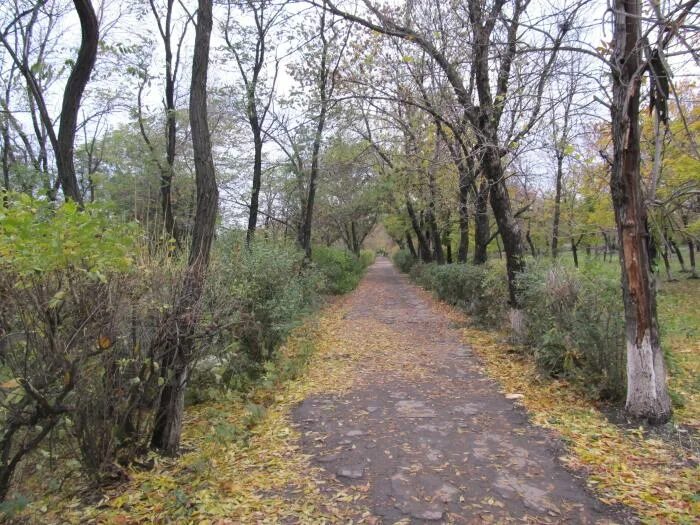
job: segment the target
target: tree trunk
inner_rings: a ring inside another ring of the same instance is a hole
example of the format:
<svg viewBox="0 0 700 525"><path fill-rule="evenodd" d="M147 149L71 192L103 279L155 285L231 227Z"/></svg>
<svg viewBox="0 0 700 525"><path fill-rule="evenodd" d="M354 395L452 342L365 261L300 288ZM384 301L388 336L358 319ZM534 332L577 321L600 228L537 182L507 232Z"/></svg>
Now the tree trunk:
<svg viewBox="0 0 700 525"><path fill-rule="evenodd" d="M655 281L652 277L649 253L649 233L640 177L640 130L639 121L640 87L641 12L638 0L614 0L614 17L613 90L613 102L611 108L614 155L610 182L619 242L619 251L626 325L627 359L627 389L626 410L633 416L643 418L656 423L668 421L672 412L666 384L666 374L657 321Z"/></svg>
<svg viewBox="0 0 700 525"><path fill-rule="evenodd" d="M501 160L498 130L504 100L494 100L490 84L493 73L490 67L490 41L493 25L487 17L492 16L479 2L470 0L468 4L473 31L473 47L474 81L479 100L478 131L478 146L483 152L481 165L483 173L490 185L489 199L505 250L510 305L513 310L520 309L516 278L517 274L524 270L523 246L520 228L512 213L510 199L506 185L506 179ZM505 54L513 53L516 46L519 18L528 2L515 2L514 11L507 34L509 47ZM505 99L507 82L512 56L501 64L498 77L497 92Z"/></svg>
<svg viewBox="0 0 700 525"><path fill-rule="evenodd" d="M4 96L3 105L1 109L7 113L6 118L2 119L1 129L2 143L2 158L3 186L6 193L3 198L3 204L7 205L9 196L10 186L10 171L11 161L13 156L10 138L10 119L11 117L9 112L10 98L12 91L14 71L14 66L10 72L6 81L7 83Z"/></svg>
<svg viewBox="0 0 700 525"><path fill-rule="evenodd" d="M680 249L678 245L673 239L669 239L671 246L679 261L679 263L681 267L681 272L683 273L687 273L688 271L685 265L685 263L684 258Z"/></svg>
<svg viewBox="0 0 700 525"><path fill-rule="evenodd" d="M678 280L673 277L673 273L671 265L671 253L672 247L671 242L668 236L668 232L666 231L660 233L660 240L662 247L660 252L662 260L664 264L664 269L666 273L668 281L674 281ZM657 254L656 242L654 238L651 238L650 243L653 246L650 250L650 254ZM651 264L655 260L650 256Z"/></svg>
<svg viewBox="0 0 700 525"><path fill-rule="evenodd" d="M358 241L356 225L354 219L351 223L351 231L352 247L352 251L355 255L359 256L360 250L360 242Z"/></svg>
<svg viewBox="0 0 700 525"><path fill-rule="evenodd" d="M326 12L324 8L321 12L320 29L320 36L322 44L321 59L318 75L318 86L320 101L320 110L313 140L311 166L308 188L302 225L300 232L300 244L305 253L307 259L311 259L311 237L315 196L319 169L320 149L325 125L328 106L328 95L327 88L330 70L328 66L328 50L329 46L326 36ZM353 236L355 237L355 226L353 221ZM359 254L359 245L355 253Z"/></svg>
<svg viewBox="0 0 700 525"><path fill-rule="evenodd" d="M426 220L433 246L434 258L439 265L443 265L445 261L440 234L438 228L436 218L436 209L437 191L434 170L434 166L438 158L439 150L436 146L435 151L434 162L428 169L428 186L430 198L428 208Z"/></svg>
<svg viewBox="0 0 700 525"><path fill-rule="evenodd" d="M532 257L535 258L537 257L536 249L534 245L531 235L529 222L528 224L528 228L526 232L526 240L530 248Z"/></svg>
<svg viewBox="0 0 700 525"><path fill-rule="evenodd" d="M669 250L668 243L664 242L663 250L661 252L662 258L664 263L664 267L666 272L668 281L674 281L669 259Z"/></svg>
<svg viewBox="0 0 700 525"><path fill-rule="evenodd" d="M475 249L473 259L473 263L476 265L484 264L487 260L487 249L490 237L490 228L488 212L488 202L489 186L487 180L482 180L478 191L475 191L475 216L474 220L475 226Z"/></svg>
<svg viewBox="0 0 700 525"><path fill-rule="evenodd" d="M313 216L315 197L319 167L319 156L322 134L325 121L325 102L322 111L317 128L313 146L311 169L309 179L308 190L302 224L300 231L300 246L304 251L307 259L311 259L311 239Z"/></svg>
<svg viewBox="0 0 700 525"><path fill-rule="evenodd" d="M207 116L207 100L206 95L209 49L212 26L212 0L199 0L193 57L190 98L190 120L194 155L196 190L196 210L188 264L181 292L172 313L161 327L154 343L162 364L161 371L166 383L157 408L151 445L167 454L177 454L181 434L185 389L194 351L193 338L199 317L198 311L214 235L218 205L218 196Z"/></svg>
<svg viewBox="0 0 700 525"><path fill-rule="evenodd" d="M177 126L175 100L175 89L176 75L179 62L179 48L174 62L172 46L172 27L174 0L167 0L164 20L162 20L154 0L148 0L163 44L165 58L165 111L166 123L165 127L166 143L166 166L157 161L160 169L160 191L161 209L163 216L163 227L166 234L175 241L178 249L180 248L180 241L172 209L172 182L174 174L174 166L176 151L176 140ZM153 154L154 149L146 135L145 130L142 126L141 132ZM141 118L140 97L139 92L139 118Z"/></svg>
<svg viewBox="0 0 700 525"><path fill-rule="evenodd" d="M175 79L173 73L173 59L171 45L171 20L174 0L168 0L168 8L164 42L165 46L166 70L165 98L166 104L166 136L167 140L166 151L167 171L161 174L161 203L166 233L173 238L179 248L179 239L172 208L172 182L174 170L177 124L175 110Z"/></svg>
<svg viewBox="0 0 700 525"><path fill-rule="evenodd" d="M695 248L692 239L689 239L687 243L688 248L689 252L690 272L690 278L697 279L698 277L696 267Z"/></svg>
<svg viewBox="0 0 700 525"><path fill-rule="evenodd" d="M261 185L262 165L262 147L263 143L260 130L257 126L257 116L254 124L250 121L253 128L254 140L254 159L251 198L249 209L249 216L246 237L246 242L249 246L253 239L257 225L257 221L259 206L259 194Z"/></svg>
<svg viewBox="0 0 700 525"><path fill-rule="evenodd" d="M562 182L563 172L563 155L557 153L557 166L555 190L554 211L552 227L551 254L552 258L556 259L558 255L559 227L560 225L561 207Z"/></svg>
<svg viewBox="0 0 700 525"><path fill-rule="evenodd" d="M445 249L445 260L447 264L453 264L453 259L451 242L450 227L448 226L443 236L442 241L444 245ZM450 220L449 215L448 213L447 222L449 226Z"/></svg>
<svg viewBox="0 0 700 525"><path fill-rule="evenodd" d="M469 236L469 212L468 208L469 188L468 180L464 180L467 176L461 173L460 172L459 187L459 241L457 257L457 261L460 263L466 263L468 258Z"/></svg>
<svg viewBox="0 0 700 525"><path fill-rule="evenodd" d="M443 265L445 262L440 235L437 226L433 210L429 210L427 214L426 220L428 227L428 233L432 243L433 253L433 258L439 265Z"/></svg>
<svg viewBox="0 0 700 525"><path fill-rule="evenodd" d="M690 274L689 278L693 279L697 279L698 277L696 266L695 249L695 245L692 237L687 237L687 243L689 254ZM682 219L683 225L687 228L689 221L687 215L683 214Z"/></svg>
<svg viewBox="0 0 700 525"><path fill-rule="evenodd" d="M42 175L46 195L51 201L55 201L58 187L60 184L60 177L57 177L57 186L52 187L48 164L48 155L47 140L50 140L51 144L55 151L58 149L57 140L52 128L47 127L47 119L50 125L52 120L41 110L45 108L45 104L39 103L33 89L27 95L33 128L38 144L38 155L35 167L36 171Z"/></svg>
<svg viewBox="0 0 700 525"><path fill-rule="evenodd" d="M163 352L173 351L168 346L173 345L179 347L175 354L169 355L170 359L162 359L160 363L162 371L167 371L168 376L161 375L165 383L158 402L151 441L151 446L168 455L174 455L178 452L182 427L182 421L184 414L184 397L189 370L188 357L184 354L191 351L190 344L183 341L171 341L167 343L163 342ZM171 327L181 328L178 322ZM180 337L188 335L183 333ZM185 330L191 330L188 326Z"/></svg>
<svg viewBox="0 0 700 525"><path fill-rule="evenodd" d="M75 201L82 207L82 197L75 172L74 159L74 142L77 125L77 117L84 90L89 80L96 58L99 35L99 27L97 18L90 0L72 0L81 25L81 42L77 58L72 68L65 86L62 100L61 115L58 134L56 134L53 120L49 115L42 87L24 57L20 57L3 36L2 41L16 66L26 80L28 91L28 99L32 121L39 146L39 161L42 173L46 175L45 190L49 200L55 200L58 186L62 186L65 199ZM53 185L50 179L46 141L47 137L50 142L56 158L57 178ZM34 16L45 2L35 2ZM39 113L38 119L35 110Z"/></svg>
<svg viewBox="0 0 700 525"><path fill-rule="evenodd" d="M56 160L58 175L65 198L72 200L82 205L83 201L76 177L74 162L74 142L77 125L77 118L84 90L90 78L96 58L99 35L99 23L90 0L74 0L74 5L80 21L82 34L79 52L66 84L63 99L59 128L57 138Z"/></svg>
<svg viewBox="0 0 700 525"><path fill-rule="evenodd" d="M525 267L523 255L522 237L519 226L512 214L509 197L503 176L500 160L497 153L493 148L489 147L485 153L485 172L491 184L489 195L490 201L503 243L503 249L505 253L509 293L509 302L512 308L516 309L520 307L516 280L517 274L521 273Z"/></svg>
<svg viewBox="0 0 700 525"><path fill-rule="evenodd" d="M300 228L298 241L300 246L304 251L307 259L311 259L311 239L313 214L319 167L320 148L321 144L323 129L325 124L326 112L326 103L323 99L321 112L317 126L313 144L311 168L309 177L308 192L305 201L302 223Z"/></svg>
<svg viewBox="0 0 700 525"><path fill-rule="evenodd" d="M572 255L575 267L578 268L579 266L577 247L578 247L578 242L575 241L573 237L571 237L571 247Z"/></svg>
<svg viewBox="0 0 700 525"><path fill-rule="evenodd" d="M10 484L12 477L14 473L14 468L11 469L7 466L0 466L0 502L5 500L10 488Z"/></svg>
<svg viewBox="0 0 700 525"><path fill-rule="evenodd" d="M10 158L11 148L9 132L7 123L3 123L2 130L2 134L1 132L3 142L2 157L3 185L6 192L9 192L10 188ZM7 195L5 195L4 200L6 204Z"/></svg>
<svg viewBox="0 0 700 525"><path fill-rule="evenodd" d="M419 254L420 260L427 263L432 261L432 257L430 251L427 240L422 231L414 209L407 195L406 200L406 206L412 226L417 237Z"/></svg>
<svg viewBox="0 0 700 525"><path fill-rule="evenodd" d="M412 256L417 259L418 257L412 238L409 232L406 232L406 241L408 249Z"/></svg>
<svg viewBox="0 0 700 525"><path fill-rule="evenodd" d="M605 262L609 253L610 253L610 247L608 237L605 231L601 231L604 241L604 252L603 261Z"/></svg>

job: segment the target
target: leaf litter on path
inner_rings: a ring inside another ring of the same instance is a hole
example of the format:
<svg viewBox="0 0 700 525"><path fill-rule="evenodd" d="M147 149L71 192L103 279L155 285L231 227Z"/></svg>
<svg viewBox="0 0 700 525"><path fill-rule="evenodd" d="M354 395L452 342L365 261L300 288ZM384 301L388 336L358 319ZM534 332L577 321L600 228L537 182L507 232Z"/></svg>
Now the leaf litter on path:
<svg viewBox="0 0 700 525"><path fill-rule="evenodd" d="M697 458L689 451L660 440L646 437L642 432L623 429L609 422L593 403L564 381L541 377L533 361L526 356L513 352L497 333L467 327L463 332L463 338L484 361L488 374L498 380L507 391L524 393L518 401L524 405L535 424L557 431L568 443L568 454L560 458L569 468L586 472L588 483L605 503L622 504L634 509L646 523L697 523L700 518L700 469Z"/></svg>

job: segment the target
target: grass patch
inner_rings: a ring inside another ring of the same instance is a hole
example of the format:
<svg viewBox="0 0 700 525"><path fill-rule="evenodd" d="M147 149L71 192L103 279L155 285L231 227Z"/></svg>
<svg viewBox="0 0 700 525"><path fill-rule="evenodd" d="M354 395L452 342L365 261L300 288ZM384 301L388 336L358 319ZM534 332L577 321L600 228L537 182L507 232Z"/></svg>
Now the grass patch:
<svg viewBox="0 0 700 525"><path fill-rule="evenodd" d="M658 312L662 335L662 342L665 352L669 370L669 385L674 401L674 421L700 431L700 310L697 305L700 298L700 280L683 280L676 282L663 282L658 298Z"/></svg>

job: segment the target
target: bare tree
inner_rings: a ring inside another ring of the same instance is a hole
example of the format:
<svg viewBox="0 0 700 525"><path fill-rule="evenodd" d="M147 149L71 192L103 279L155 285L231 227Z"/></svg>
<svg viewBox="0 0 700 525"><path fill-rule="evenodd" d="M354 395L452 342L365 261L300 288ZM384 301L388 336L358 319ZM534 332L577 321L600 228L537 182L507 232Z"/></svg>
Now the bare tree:
<svg viewBox="0 0 700 525"><path fill-rule="evenodd" d="M305 253L307 258L311 258L311 238L314 207L320 163L320 154L324 131L336 84L337 74L343 52L349 36L349 29L342 40L337 24L327 20L327 13L325 8L320 11L319 30L319 36L321 44L320 53L320 61L315 70L315 89L318 95L318 110L311 154L311 162L305 198L302 203L302 212L298 234L298 243ZM340 49L332 53L331 47L337 43L340 39Z"/></svg>
<svg viewBox="0 0 700 525"><path fill-rule="evenodd" d="M573 125L574 99L577 93L579 77L577 73L572 69L569 73L560 116L554 111L552 115L552 141L556 161L555 184L554 206L551 237L551 258L557 258L559 247L562 192L563 194L564 162L571 147L570 143Z"/></svg>
<svg viewBox="0 0 700 525"><path fill-rule="evenodd" d="M179 447L184 409L184 395L194 352L193 338L199 317L199 304L202 296L205 276L208 266L218 210L218 194L207 113L207 79L212 21L212 0L199 0L198 5L190 94L190 121L194 154L196 189L196 212L188 263L181 291L172 313L161 326L155 343L156 355L161 356L161 372L165 382L158 405L151 445L167 454L175 454Z"/></svg>
<svg viewBox="0 0 700 525"><path fill-rule="evenodd" d="M649 233L640 172L640 132L639 115L642 62L641 51L641 10L639 0L614 0L613 102L611 106L613 145L614 149L610 182L620 247L620 258L626 322L627 360L627 390L626 409L630 414L656 422L665 422L671 416L671 406L666 384L666 374L657 318L655 282L652 276Z"/></svg>
<svg viewBox="0 0 700 525"><path fill-rule="evenodd" d="M160 12L155 0L148 0L149 5L158 29L165 54L165 73L164 102L166 121L166 165L162 165L155 155L154 156L160 172L160 185L161 207L165 232L174 239L179 247L180 238L172 207L172 184L177 143L176 86L180 64L182 47L190 21L189 15L185 19L175 42L173 34L176 30L174 18L174 0L167 0L165 5L164 14ZM139 121L141 133L150 151L154 153L154 147L151 142L140 119ZM141 91L139 91L139 115L141 114Z"/></svg>
<svg viewBox="0 0 700 525"><path fill-rule="evenodd" d="M77 125L77 119L84 90L90 78L96 58L99 35L99 22L90 0L74 0L73 4L79 18L81 27L81 43L76 60L65 85L61 108L61 117L57 133L53 121L49 114L45 98L45 94L29 64L18 55L8 38L8 32L25 17L37 18L44 1L37 2L33 8L18 14L11 24L0 33L0 40L26 81L29 90L38 107L42 125L46 128L55 155L59 182L66 199L72 200L82 205L83 200L76 177L74 162L74 143Z"/></svg>
<svg viewBox="0 0 700 525"><path fill-rule="evenodd" d="M2 103L2 117L0 120L0 136L2 143L1 157L3 177L3 186L6 192L10 192L10 171L15 162L13 147L10 136L10 112L9 108L16 67L14 63L12 63L8 72L3 71L6 83Z"/></svg>
<svg viewBox="0 0 700 525"><path fill-rule="evenodd" d="M273 75L269 85L265 86L265 69L268 64L267 56L271 45L269 39L272 29L283 12L285 3L275 6L272 0L227 0L227 19L223 26L226 45L233 55L243 81L245 114L253 136L254 153L252 185L246 239L249 244L252 240L256 229L259 210L259 197L262 173L262 150L266 135L265 124L274 95L279 66L279 60L275 58ZM255 28L251 31L245 29L240 25L233 22L233 6L252 13ZM234 40L232 34L236 30L239 34L239 40ZM268 93L263 93L266 87Z"/></svg>

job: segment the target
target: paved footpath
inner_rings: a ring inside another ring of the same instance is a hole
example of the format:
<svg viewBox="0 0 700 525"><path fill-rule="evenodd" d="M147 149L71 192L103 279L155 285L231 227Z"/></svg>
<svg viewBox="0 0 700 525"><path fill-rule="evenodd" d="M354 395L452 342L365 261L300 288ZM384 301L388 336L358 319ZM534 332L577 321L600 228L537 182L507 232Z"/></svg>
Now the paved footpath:
<svg viewBox="0 0 700 525"><path fill-rule="evenodd" d="M477 357L461 342L458 326L424 293L396 271L387 259L380 259L369 270L359 288L350 296L338 339L345 347L333 351L353 353L354 347L373 346L373 353L352 363L351 388L342 395L320 395L305 400L294 412L295 423L302 432L302 450L314 457L314 463L347 485L346 489L373 512L369 523L625 523L629 518L600 502L586 490L584 480L564 468L557 459L563 452L561 443L553 436L529 423L525 412L499 392L499 385L486 377Z"/></svg>

